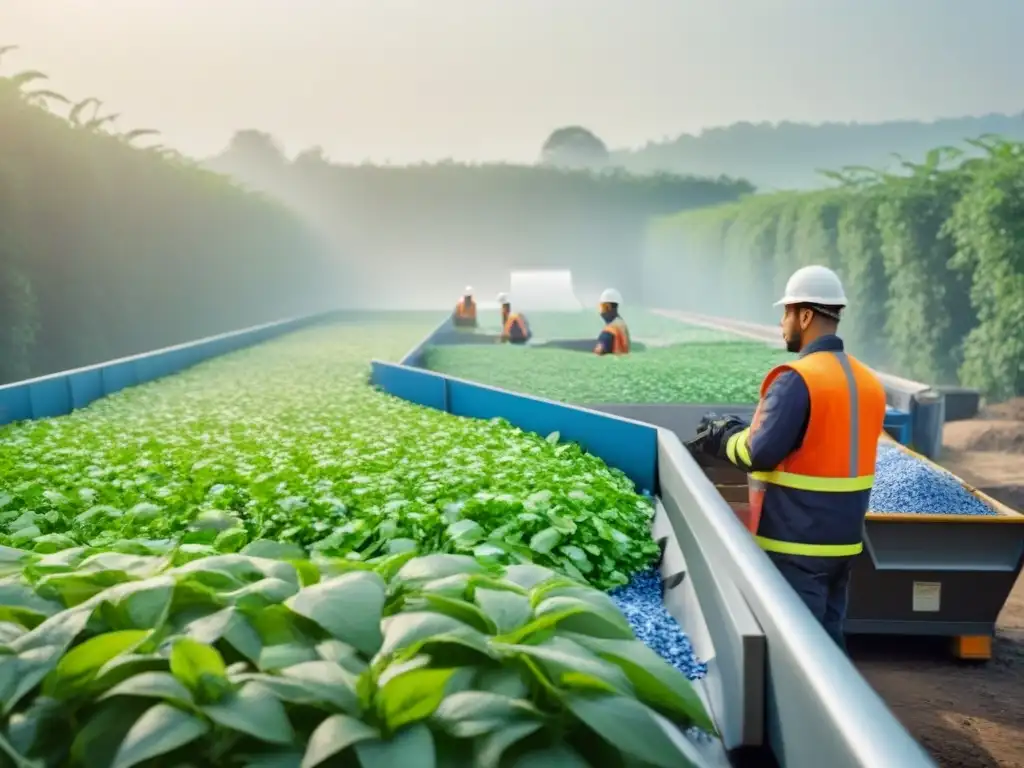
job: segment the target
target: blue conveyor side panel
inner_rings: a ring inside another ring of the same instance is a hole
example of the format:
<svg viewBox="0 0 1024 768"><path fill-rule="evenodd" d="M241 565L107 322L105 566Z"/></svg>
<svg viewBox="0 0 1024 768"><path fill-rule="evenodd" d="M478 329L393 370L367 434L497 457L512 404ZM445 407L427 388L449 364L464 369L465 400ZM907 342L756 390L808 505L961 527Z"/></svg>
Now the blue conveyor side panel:
<svg viewBox="0 0 1024 768"><path fill-rule="evenodd" d="M72 408L77 409L85 407L103 396L103 386L101 369L96 368L82 370L68 374L67 378L70 391Z"/></svg>
<svg viewBox="0 0 1024 768"><path fill-rule="evenodd" d="M66 379L62 378L55 379L40 379L28 387L32 418L37 419L59 416L70 413L72 399L69 385Z"/></svg>
<svg viewBox="0 0 1024 768"><path fill-rule="evenodd" d="M104 395L109 395L135 385L138 381L132 360L103 366L101 370L101 375Z"/></svg>
<svg viewBox="0 0 1024 768"><path fill-rule="evenodd" d="M448 410L455 415L487 419L499 417L524 430L544 435L558 431L563 441L577 442L589 452L600 457L608 464L621 470L641 489L655 492L657 488L657 430L652 426L487 386L448 378Z"/></svg>
<svg viewBox="0 0 1024 768"><path fill-rule="evenodd" d="M0 386L0 424L23 420L32 418L31 398L29 388L16 385Z"/></svg>
<svg viewBox="0 0 1024 768"><path fill-rule="evenodd" d="M414 403L447 412L446 381L443 376L416 368L377 361L372 361L371 366L371 380L374 385L395 396Z"/></svg>

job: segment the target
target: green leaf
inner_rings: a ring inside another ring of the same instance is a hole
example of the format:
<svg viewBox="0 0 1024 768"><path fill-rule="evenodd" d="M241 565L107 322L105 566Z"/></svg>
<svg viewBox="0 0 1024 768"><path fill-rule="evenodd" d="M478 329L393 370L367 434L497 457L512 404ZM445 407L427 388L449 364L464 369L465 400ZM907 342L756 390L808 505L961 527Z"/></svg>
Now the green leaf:
<svg viewBox="0 0 1024 768"><path fill-rule="evenodd" d="M217 649L188 638L179 638L173 644L170 657L170 667L172 674L193 691L199 691L205 678L225 678L226 668L223 660Z"/></svg>
<svg viewBox="0 0 1024 768"><path fill-rule="evenodd" d="M480 632L491 634L494 630L494 626L489 617L475 605L462 599L450 597L435 593L425 593L418 597L407 597L403 610L409 611L428 610L447 615L460 621Z"/></svg>
<svg viewBox="0 0 1024 768"><path fill-rule="evenodd" d="M193 698L189 690L178 681L172 674L164 672L143 672L127 679L112 688L100 697L100 700L110 697L122 695L158 698L177 705L187 707L193 705Z"/></svg>
<svg viewBox="0 0 1024 768"><path fill-rule="evenodd" d="M480 540L484 536L484 532L482 528L476 521L468 519L463 519L448 526L447 531L448 537L459 547L465 547L470 546Z"/></svg>
<svg viewBox="0 0 1024 768"><path fill-rule="evenodd" d="M331 661L311 661L292 666L283 670L284 677L305 683L314 690L323 692L324 700L330 702L346 712L355 712L359 706L356 694L356 676Z"/></svg>
<svg viewBox="0 0 1024 768"><path fill-rule="evenodd" d="M532 616L533 611L528 597L510 591L476 588L474 596L476 602L493 623L499 633L507 633L524 625Z"/></svg>
<svg viewBox="0 0 1024 768"><path fill-rule="evenodd" d="M530 540L529 545L530 549L540 554L549 554L562 539L562 534L555 528L549 527L533 535Z"/></svg>
<svg viewBox="0 0 1024 768"><path fill-rule="evenodd" d="M118 697L100 702L87 719L79 726L74 734L70 752L71 764L86 766L110 766L128 733L141 716L138 700Z"/></svg>
<svg viewBox="0 0 1024 768"><path fill-rule="evenodd" d="M199 718L167 704L160 703L150 708L137 720L128 732L117 753L111 768L128 768L155 757L168 753L193 741L207 733L210 729L206 722Z"/></svg>
<svg viewBox="0 0 1024 768"><path fill-rule="evenodd" d="M263 648L257 666L264 671L280 670L297 664L319 660L320 658L315 647L311 645L296 643L288 643L284 644L273 645Z"/></svg>
<svg viewBox="0 0 1024 768"><path fill-rule="evenodd" d="M388 541L387 549L390 554L394 554L411 553L416 551L418 547L416 540L409 538L396 538Z"/></svg>
<svg viewBox="0 0 1024 768"><path fill-rule="evenodd" d="M240 757L243 768L300 768L304 754L300 751L287 750L257 755L247 755Z"/></svg>
<svg viewBox="0 0 1024 768"><path fill-rule="evenodd" d="M334 638L330 638L316 645L316 653L324 660L334 662L346 670L356 675L360 674L366 669L367 664L359 654L357 650L348 644Z"/></svg>
<svg viewBox="0 0 1024 768"><path fill-rule="evenodd" d="M578 752L566 745L556 745L544 749L534 750L520 756L510 764L510 768L547 768L555 766L559 768L590 768L590 764L580 756Z"/></svg>
<svg viewBox="0 0 1024 768"><path fill-rule="evenodd" d="M522 699L515 699L485 691L462 691L450 695L441 702L434 713L434 720L453 736L459 738L475 738L502 728L517 720L540 720L544 715L529 702Z"/></svg>
<svg viewBox="0 0 1024 768"><path fill-rule="evenodd" d="M393 732L405 725L430 717L445 696L445 687L455 669L417 669L397 676L388 681L377 693L375 697L377 708L388 729Z"/></svg>
<svg viewBox="0 0 1024 768"><path fill-rule="evenodd" d="M679 671L638 640L614 640L572 635L571 639L595 653L600 657L619 666L629 678L639 699L645 703L673 716L678 721L691 724L713 734L717 733L715 726L696 690L689 680Z"/></svg>
<svg viewBox="0 0 1024 768"><path fill-rule="evenodd" d="M628 622L621 612L613 605L608 609L603 610L596 607L594 603L574 597L565 597L559 596L546 599L535 608L534 613L538 621L544 621L554 617L560 629L597 637L603 637L615 639L631 639L635 637Z"/></svg>
<svg viewBox="0 0 1024 768"><path fill-rule="evenodd" d="M126 630L118 632L111 632L96 636L79 645L63 656L57 666L44 683L43 690L44 695L64 699L83 693L104 665L116 656L133 650L149 636L149 632L144 630Z"/></svg>
<svg viewBox="0 0 1024 768"><path fill-rule="evenodd" d="M506 568L505 579L527 590L531 590L540 585L559 578L558 574L552 570L532 563L513 565Z"/></svg>
<svg viewBox="0 0 1024 768"><path fill-rule="evenodd" d="M524 655L539 662L552 679L557 684L565 673L581 673L598 679L613 687L624 695L632 695L632 686L628 678L619 667L603 660L573 641L557 636L542 643L534 645L515 645L493 644L499 652Z"/></svg>
<svg viewBox="0 0 1024 768"><path fill-rule="evenodd" d="M241 554L250 556L283 561L298 560L303 560L307 558L307 552L300 546L290 542L282 542L265 539L258 539L248 544L241 550Z"/></svg>
<svg viewBox="0 0 1024 768"><path fill-rule="evenodd" d="M244 684L240 690L222 697L218 703L202 707L202 712L220 726L244 733L266 742L278 744L290 744L295 736L285 708L269 689L257 683L252 682Z"/></svg>
<svg viewBox="0 0 1024 768"><path fill-rule="evenodd" d="M346 574L334 579L304 588L285 603L292 611L315 622L335 637L353 646L365 654L371 655L379 649L382 641L380 626L385 599L385 585L381 577L372 572L360 571Z"/></svg>
<svg viewBox="0 0 1024 768"><path fill-rule="evenodd" d="M435 554L416 558L408 562L399 571L396 578L400 581L409 582L430 581L460 574L482 573L485 569L472 556L449 554Z"/></svg>
<svg viewBox="0 0 1024 768"><path fill-rule="evenodd" d="M543 723L539 721L531 722L517 722L506 725L489 733L475 742L475 756L474 765L478 768L499 768L505 751L514 744L536 732L542 727ZM560 768L561 764L556 762L549 764Z"/></svg>
<svg viewBox="0 0 1024 768"><path fill-rule="evenodd" d="M313 768L329 758L341 752L357 742L369 739L378 739L380 734L376 729L352 717L338 714L330 716L320 723L310 737L305 754L302 759L301 768Z"/></svg>
<svg viewBox="0 0 1024 768"><path fill-rule="evenodd" d="M672 738L667 731L674 729L673 725L640 702L625 696L570 694L565 699L568 709L601 738L624 753L636 757L648 764L662 768L677 768L681 766L699 766L704 762L696 750L677 730Z"/></svg>
<svg viewBox="0 0 1024 768"><path fill-rule="evenodd" d="M400 731L391 740L364 740L356 743L355 748L362 768L436 768L435 746L430 730L422 723L416 723Z"/></svg>
<svg viewBox="0 0 1024 768"><path fill-rule="evenodd" d="M378 656L386 656L405 649L426 638L447 634L479 634L463 622L446 615L432 612L415 611L413 612L401 613L388 618L385 623L383 643L380 648Z"/></svg>

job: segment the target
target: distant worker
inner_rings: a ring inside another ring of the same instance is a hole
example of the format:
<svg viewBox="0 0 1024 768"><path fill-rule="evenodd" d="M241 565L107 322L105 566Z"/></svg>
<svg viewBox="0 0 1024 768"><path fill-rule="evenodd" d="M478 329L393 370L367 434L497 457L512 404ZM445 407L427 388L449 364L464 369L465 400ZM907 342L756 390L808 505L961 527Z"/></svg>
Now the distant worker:
<svg viewBox="0 0 1024 768"><path fill-rule="evenodd" d="M456 306L453 315L453 322L456 327L477 327L477 312L476 303L473 297L473 290L471 286L467 286L464 291L463 295Z"/></svg>
<svg viewBox="0 0 1024 768"><path fill-rule="evenodd" d="M599 337L593 352L599 355L613 354L618 355L629 354L631 345L629 332L625 322L619 314L619 306L622 302L622 298L617 290L609 288L600 295L600 315L606 324Z"/></svg>
<svg viewBox="0 0 1024 768"><path fill-rule="evenodd" d="M774 367L763 380L759 402L750 427L736 417L704 416L698 441L704 451L726 459L749 473L750 527L759 545L839 646L845 649L843 632L853 560L863 551L863 528L874 478L877 444L883 430L886 402L883 385L869 368L845 352L842 340L836 335L841 311L848 304L839 276L824 266L807 266L796 271L787 282L784 297L774 305L784 307L780 328L788 351L800 354L796 360Z"/></svg>
<svg viewBox="0 0 1024 768"><path fill-rule="evenodd" d="M501 341L516 344L525 344L532 336L528 323L524 315L512 312L510 299L506 293L499 293L497 299L501 308L502 326Z"/></svg>

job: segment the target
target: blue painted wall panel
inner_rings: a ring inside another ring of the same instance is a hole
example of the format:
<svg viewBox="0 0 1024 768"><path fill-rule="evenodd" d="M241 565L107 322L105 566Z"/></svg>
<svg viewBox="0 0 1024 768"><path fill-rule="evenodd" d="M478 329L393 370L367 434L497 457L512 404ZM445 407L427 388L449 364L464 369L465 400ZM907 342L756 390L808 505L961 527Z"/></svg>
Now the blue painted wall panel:
<svg viewBox="0 0 1024 768"><path fill-rule="evenodd" d="M12 384L0 388L0 424L4 424L31 419L31 401L28 386L21 384Z"/></svg>
<svg viewBox="0 0 1024 768"><path fill-rule="evenodd" d="M135 371L134 362L130 361L108 364L101 368L104 395L109 395L136 384L138 380Z"/></svg>
<svg viewBox="0 0 1024 768"><path fill-rule="evenodd" d="M490 387L448 379L448 409L456 415L488 419L500 416L519 428L545 435L558 430L562 439L576 442L611 465L620 469L642 490L657 491L657 431L654 427Z"/></svg>
<svg viewBox="0 0 1024 768"><path fill-rule="evenodd" d="M414 403L444 411L446 410L446 381L444 376L416 369L373 360L371 366L371 382L390 394Z"/></svg>
<svg viewBox="0 0 1024 768"><path fill-rule="evenodd" d="M139 358L133 361L137 383L143 383L155 380L175 372L177 368L174 364L173 352L161 355L149 356Z"/></svg>
<svg viewBox="0 0 1024 768"><path fill-rule="evenodd" d="M27 385L28 387L33 419L39 419L65 415L72 411L72 399L67 377L62 376L44 379Z"/></svg>
<svg viewBox="0 0 1024 768"><path fill-rule="evenodd" d="M72 404L72 407L76 409L85 407L103 396L103 385L101 368L92 368L69 374L68 381Z"/></svg>

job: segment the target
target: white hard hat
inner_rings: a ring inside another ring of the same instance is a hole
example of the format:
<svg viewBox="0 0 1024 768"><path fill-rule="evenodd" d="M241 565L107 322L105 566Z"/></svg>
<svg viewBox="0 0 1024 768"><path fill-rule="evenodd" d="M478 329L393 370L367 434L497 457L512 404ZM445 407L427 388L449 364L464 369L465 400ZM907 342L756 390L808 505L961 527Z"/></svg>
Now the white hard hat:
<svg viewBox="0 0 1024 768"><path fill-rule="evenodd" d="M832 270L822 265L812 265L798 269L789 279L785 288L785 295L773 305L780 306L798 304L814 304L845 307L848 303L839 276Z"/></svg>
<svg viewBox="0 0 1024 768"><path fill-rule="evenodd" d="M622 300L621 294L616 290L612 288L608 288L602 292L599 301L600 303L621 304Z"/></svg>
<svg viewBox="0 0 1024 768"><path fill-rule="evenodd" d="M508 294L504 293L499 293L497 296L498 303L502 304L511 303Z"/></svg>
<svg viewBox="0 0 1024 768"><path fill-rule="evenodd" d="M472 294L473 290L471 286L466 286L464 290L464 295L468 296Z"/></svg>

